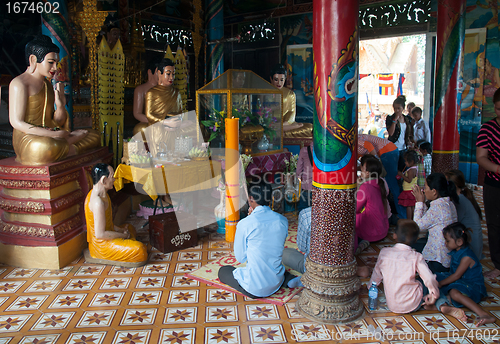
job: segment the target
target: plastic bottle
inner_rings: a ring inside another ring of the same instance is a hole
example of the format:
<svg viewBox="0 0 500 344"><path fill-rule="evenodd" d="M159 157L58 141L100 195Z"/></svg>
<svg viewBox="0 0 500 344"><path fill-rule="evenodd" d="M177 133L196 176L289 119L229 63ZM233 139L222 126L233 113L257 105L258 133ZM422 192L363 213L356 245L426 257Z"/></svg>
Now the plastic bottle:
<svg viewBox="0 0 500 344"><path fill-rule="evenodd" d="M369 299L368 300L368 306L369 310L376 310L378 306L378 289L375 282L372 282L372 284L368 292Z"/></svg>

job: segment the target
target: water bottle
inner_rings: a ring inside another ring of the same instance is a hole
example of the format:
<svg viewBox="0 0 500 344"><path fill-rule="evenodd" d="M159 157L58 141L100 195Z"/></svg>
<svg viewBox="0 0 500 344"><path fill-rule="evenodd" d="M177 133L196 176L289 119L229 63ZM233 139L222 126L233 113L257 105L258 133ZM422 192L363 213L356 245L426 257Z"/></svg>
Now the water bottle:
<svg viewBox="0 0 500 344"><path fill-rule="evenodd" d="M376 310L378 306L378 289L375 282L372 282L372 284L370 288L369 287L368 296L369 296L368 303L369 310Z"/></svg>

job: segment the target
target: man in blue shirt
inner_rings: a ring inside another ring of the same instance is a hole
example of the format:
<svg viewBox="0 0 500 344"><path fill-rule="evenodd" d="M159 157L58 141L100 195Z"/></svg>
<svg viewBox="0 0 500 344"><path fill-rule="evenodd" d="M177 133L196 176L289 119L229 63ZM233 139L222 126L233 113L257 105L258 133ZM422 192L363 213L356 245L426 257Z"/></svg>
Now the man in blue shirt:
<svg viewBox="0 0 500 344"><path fill-rule="evenodd" d="M305 273L305 260L309 253L311 230L311 213L312 207L308 207L300 211L298 218L297 238L296 239L297 245L300 252L295 249L289 248L285 248L283 252L283 264L301 273Z"/></svg>
<svg viewBox="0 0 500 344"><path fill-rule="evenodd" d="M297 236L296 240L299 251L291 248L285 248L283 252L283 259L282 257L283 264L301 273L305 273L305 260L309 253L310 249L311 225L311 213L312 207L310 207L302 210L299 214L298 221ZM358 264L357 273L358 277L368 277L370 274L369 270L367 266L359 266ZM289 282L290 287L299 286L303 285L297 280L293 280L290 284Z"/></svg>
<svg viewBox="0 0 500 344"><path fill-rule="evenodd" d="M273 211L268 207L271 200L272 189L269 184L259 183L250 186L248 200L250 208L249 215L237 223L234 245L234 254L239 263L246 262L246 266L238 268L231 266L221 266L218 275L220 281L230 286L245 295L251 298L267 297L279 290L282 285L288 286L288 281L296 277L286 272L282 260L282 255L286 238L288 234L288 222L285 217Z"/></svg>

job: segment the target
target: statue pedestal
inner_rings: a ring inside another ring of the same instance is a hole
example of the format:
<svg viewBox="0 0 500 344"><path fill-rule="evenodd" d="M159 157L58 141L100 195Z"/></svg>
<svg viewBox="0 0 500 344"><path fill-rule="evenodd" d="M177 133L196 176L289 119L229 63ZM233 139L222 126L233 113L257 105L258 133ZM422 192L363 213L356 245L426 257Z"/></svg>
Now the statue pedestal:
<svg viewBox="0 0 500 344"><path fill-rule="evenodd" d="M42 166L23 165L10 158L0 160L0 251L0 263L26 268L59 269L81 256L86 244L85 220L83 203L92 183L89 172L92 166L99 162L111 163L112 156L106 146L87 153L69 158L62 161Z"/></svg>

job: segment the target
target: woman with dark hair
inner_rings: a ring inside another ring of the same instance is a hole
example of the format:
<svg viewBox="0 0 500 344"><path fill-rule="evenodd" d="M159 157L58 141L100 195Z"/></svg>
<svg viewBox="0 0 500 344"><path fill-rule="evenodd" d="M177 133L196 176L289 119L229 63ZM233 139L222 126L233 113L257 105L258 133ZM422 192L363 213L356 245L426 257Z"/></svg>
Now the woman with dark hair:
<svg viewBox="0 0 500 344"><path fill-rule="evenodd" d="M456 188L454 183L448 181L443 173L433 173L426 178L424 193L418 185L414 187L413 191L416 201L414 220L418 225L420 229L420 233L429 236L424 241L419 240L414 247L419 252L425 243L422 252L424 258L427 262L429 267L433 273L448 271L450 266L450 258L442 232L443 228L457 221L457 214L454 202L459 204L459 198L456 192ZM431 202L429 209L424 203L426 199Z"/></svg>
<svg viewBox="0 0 500 344"><path fill-rule="evenodd" d="M58 83L55 94L50 80L54 77L59 59L59 49L48 36L41 35L28 42L25 48L25 55L28 68L24 73L12 80L9 87L9 120L13 128L13 146L18 162L28 165L44 165L62 160L69 156L80 154L100 146L100 135L97 131L89 130L78 130L71 132L67 113L65 108L66 102L62 83ZM54 112L54 102L57 108Z"/></svg>
<svg viewBox="0 0 500 344"><path fill-rule="evenodd" d="M398 170L401 171L404 169L404 161L403 156L407 149L413 147L413 126L409 117L403 115L403 111L405 108L406 97L402 95L396 98L393 103L394 114L386 117L386 127L389 135L388 140L392 142L397 146L400 153L398 164Z"/></svg>
<svg viewBox="0 0 500 344"><path fill-rule="evenodd" d="M482 229L481 227L482 213L481 209L475 198L472 190L468 188L465 182L465 177L462 171L458 170L451 170L444 173L446 178L455 184L458 196L459 196L459 203L455 204L457 211L458 221L471 230L471 239L470 244L471 248L479 259L482 259L483 242Z"/></svg>
<svg viewBox="0 0 500 344"><path fill-rule="evenodd" d="M487 122L482 125L477 138L476 147L476 162L486 171L484 180L483 195L485 214L488 232L488 239L491 259L495 269L488 271L483 275L487 278L495 278L500 276L500 173L500 89L497 89L493 96L494 109L497 117Z"/></svg>
<svg viewBox="0 0 500 344"><path fill-rule="evenodd" d="M370 242L379 241L387 236L389 225L388 217L390 216L388 208L387 193L386 184L382 178L382 164L379 159L369 155L366 155L361 158L361 179L362 183L357 191L356 218L356 235L358 239L355 242L354 249L356 250L360 239Z"/></svg>

